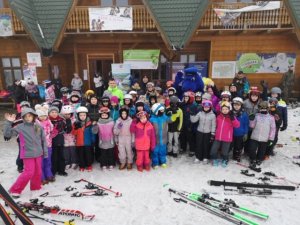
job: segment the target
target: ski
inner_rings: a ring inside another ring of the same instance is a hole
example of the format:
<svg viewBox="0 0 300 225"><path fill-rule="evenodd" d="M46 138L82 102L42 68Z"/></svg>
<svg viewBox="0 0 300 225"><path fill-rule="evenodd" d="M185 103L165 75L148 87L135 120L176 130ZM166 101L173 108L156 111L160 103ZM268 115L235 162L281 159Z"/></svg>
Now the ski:
<svg viewBox="0 0 300 225"><path fill-rule="evenodd" d="M177 195L181 198L175 198L173 199L177 202L183 202L187 204L191 205L195 207L209 212L214 215L215 215L235 224L244 225L258 225L258 223L247 218L246 218L240 214L232 212L228 207L224 207L214 206L207 202L205 202L197 201L189 197L188 195L174 189L170 188L169 187L169 192Z"/></svg>
<svg viewBox="0 0 300 225"><path fill-rule="evenodd" d="M122 195L122 193L115 191L110 188L105 187L89 181L84 179L81 179L73 182L77 183L84 182L88 184L88 185L92 185L99 188L114 194L116 198L117 197L121 197Z"/></svg>
<svg viewBox="0 0 300 225"><path fill-rule="evenodd" d="M51 214L62 215L76 218L80 218L81 220L88 221L92 221L95 217L95 215L89 215L85 214L78 210L67 209L63 209L58 206L45 206L43 202L39 202L39 200L37 199L33 199L29 201L31 202L18 202L17 204L22 208L26 210L35 211L39 212L43 214Z"/></svg>
<svg viewBox="0 0 300 225"><path fill-rule="evenodd" d="M296 165L300 166L300 163L298 162L293 161L292 163Z"/></svg>
<svg viewBox="0 0 300 225"><path fill-rule="evenodd" d="M247 168L256 172L260 173L261 172L261 168L259 167L254 166L256 165L250 165L248 166L240 162L236 162L236 164L242 167Z"/></svg>
<svg viewBox="0 0 300 225"><path fill-rule="evenodd" d="M275 174L276 173L270 172L264 172L263 175L268 176L274 177L276 179L282 180L286 182L297 186L298 188L300 185L300 183L295 182L288 179L284 177L280 177Z"/></svg>
<svg viewBox="0 0 300 225"><path fill-rule="evenodd" d="M207 201L216 204L220 204L228 206L228 207L241 212L257 217L263 219L267 220L270 217L267 214L255 211L246 207L240 206L233 200L231 199L224 199L223 201L216 199L212 197L208 194L202 194L194 193L190 193L189 196L195 200L198 201Z"/></svg>
<svg viewBox="0 0 300 225"><path fill-rule="evenodd" d="M279 185L261 184L257 183L259 184L248 183L234 182L221 181L209 180L208 183L211 186L222 186L227 187L225 186L242 187L255 188L270 189L287 190L291 191L295 191L296 187L295 186Z"/></svg>
<svg viewBox="0 0 300 225"><path fill-rule="evenodd" d="M82 192L76 192L71 195L71 197L77 197L92 196L104 196L109 195L102 189L97 189L97 190Z"/></svg>
<svg viewBox="0 0 300 225"><path fill-rule="evenodd" d="M65 194L54 194L52 195L48 192L46 192L38 196L41 197L59 197L67 195Z"/></svg>

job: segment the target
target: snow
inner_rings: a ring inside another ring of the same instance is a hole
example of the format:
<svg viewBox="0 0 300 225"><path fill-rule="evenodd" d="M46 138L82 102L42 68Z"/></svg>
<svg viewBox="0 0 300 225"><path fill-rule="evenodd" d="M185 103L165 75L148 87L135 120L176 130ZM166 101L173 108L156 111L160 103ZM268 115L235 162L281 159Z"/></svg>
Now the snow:
<svg viewBox="0 0 300 225"><path fill-rule="evenodd" d="M185 204L173 202L174 195L169 196L168 187L193 192L201 192L205 190L213 194L212 196L219 199L230 198L234 199L239 205L246 206L255 210L269 214L270 218L266 221L252 218L262 224L282 225L287 224L299 224L300 199L299 190L291 191L274 190L273 196L279 198L263 198L250 196L232 195L225 195L222 187L214 187L207 184L207 180L223 180L240 182L245 181L257 183L259 175L255 177L247 177L240 174L242 168L231 161L226 169L220 167L216 168L210 165L194 164L194 159L182 154L178 159L168 159L168 168L153 170L141 173L135 169L131 171L120 171L116 169L104 172L100 170L99 164L94 163L94 169L92 173L67 170L69 177L58 177L55 183L44 186L42 190L35 192L30 192L27 186L19 201L27 201L47 191L52 195L61 194L65 196L57 197L40 198L48 206L58 205L63 208L76 209L88 214L96 214L96 219L91 222L76 220L77 225L91 224L104 225L144 225L156 225L160 224L169 225L190 225L199 224L214 225L218 223L223 224L232 224L209 213ZM298 141L292 141L292 137L300 137L300 108L296 109L289 109L289 128L284 132L280 132L278 144L283 144L283 148L276 148L276 156L262 164L262 171L271 171L278 175L300 183L300 167L292 163L292 156L300 154L300 146ZM18 176L15 164L15 159L17 155L17 145L15 139L5 143L2 137L0 143L0 169L5 171L0 177L1 183L7 190ZM84 183L73 183L82 178L109 187L122 193L122 197L116 198L112 195L75 198L70 197L71 193L63 190L69 186L76 187L78 191L84 190ZM43 215L46 217L66 221L69 217L50 215ZM48 224L43 221L33 220L35 224ZM273 179L275 184L287 184L281 181ZM242 163L247 163L246 157Z"/></svg>

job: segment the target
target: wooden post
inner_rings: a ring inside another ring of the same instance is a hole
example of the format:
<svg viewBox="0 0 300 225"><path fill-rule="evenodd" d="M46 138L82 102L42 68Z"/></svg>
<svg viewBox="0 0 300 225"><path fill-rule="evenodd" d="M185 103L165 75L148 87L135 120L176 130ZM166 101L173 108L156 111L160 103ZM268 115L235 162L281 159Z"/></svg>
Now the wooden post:
<svg viewBox="0 0 300 225"><path fill-rule="evenodd" d="M78 44L74 43L74 64L75 68L74 68L76 73L79 73L78 57L78 52L77 45Z"/></svg>

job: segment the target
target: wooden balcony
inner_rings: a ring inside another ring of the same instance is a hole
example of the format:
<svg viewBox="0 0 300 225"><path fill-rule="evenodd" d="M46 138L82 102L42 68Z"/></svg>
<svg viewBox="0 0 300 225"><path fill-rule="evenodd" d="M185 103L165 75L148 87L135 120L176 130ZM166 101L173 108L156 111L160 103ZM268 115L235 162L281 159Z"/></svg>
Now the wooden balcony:
<svg viewBox="0 0 300 225"><path fill-rule="evenodd" d="M89 21L89 15L88 8L90 7L83 7L77 6L79 7L76 7L73 13L70 18L66 28L66 33L70 33L77 32L75 33L86 32L90 32ZM133 8L133 31L131 32L157 32L156 26L150 15L144 6L132 6ZM106 31L101 31L102 33Z"/></svg>
<svg viewBox="0 0 300 225"><path fill-rule="evenodd" d="M10 8L0 8L0 15L7 15L11 16L12 20L12 28L14 32L14 34L25 34L25 30L22 24L17 18L15 14L14 14Z"/></svg>
<svg viewBox="0 0 300 225"><path fill-rule="evenodd" d="M283 2L281 2L281 7L276 10L265 11L255 12L247 12L243 13L229 25L224 26L221 21L218 17L214 10L215 8L228 9L236 9L245 7L251 5L246 3L212 3L210 7L202 19L199 27L197 31L220 30L262 30L271 29L269 30L276 29L292 29L293 27L290 17L286 8Z"/></svg>

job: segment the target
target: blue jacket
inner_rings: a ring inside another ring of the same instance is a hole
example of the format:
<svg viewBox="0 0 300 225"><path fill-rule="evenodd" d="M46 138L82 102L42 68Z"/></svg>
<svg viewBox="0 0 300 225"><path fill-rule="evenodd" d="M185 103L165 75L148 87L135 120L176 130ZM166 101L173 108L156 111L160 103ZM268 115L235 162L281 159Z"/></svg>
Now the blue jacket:
<svg viewBox="0 0 300 225"><path fill-rule="evenodd" d="M249 124L249 118L247 113L243 111L241 115L236 117L239 122L240 122L240 126L238 128L234 128L234 136L245 136L243 135L248 134Z"/></svg>
<svg viewBox="0 0 300 225"><path fill-rule="evenodd" d="M113 120L115 123L119 117L119 111L120 107L118 106L114 108L112 106L110 109L110 116Z"/></svg>
<svg viewBox="0 0 300 225"><path fill-rule="evenodd" d="M156 137L156 144L159 145L163 145L167 144L168 132L168 123L172 122L171 121L170 117L164 114L163 116L156 116L152 114L150 121L153 125L155 129Z"/></svg>
<svg viewBox="0 0 300 225"><path fill-rule="evenodd" d="M288 125L288 117L287 106L285 102L285 100L284 102L281 98L277 105L277 109L278 109L282 116L283 126L285 129Z"/></svg>

